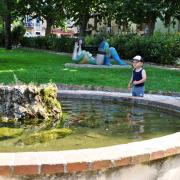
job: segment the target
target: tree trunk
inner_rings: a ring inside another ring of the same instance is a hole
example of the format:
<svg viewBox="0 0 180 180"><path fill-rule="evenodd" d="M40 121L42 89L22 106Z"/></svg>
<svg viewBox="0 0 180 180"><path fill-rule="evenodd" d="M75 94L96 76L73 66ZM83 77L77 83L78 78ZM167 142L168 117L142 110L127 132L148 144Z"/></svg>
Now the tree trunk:
<svg viewBox="0 0 180 180"><path fill-rule="evenodd" d="M97 33L97 25L98 21L97 20L97 16L94 16L94 29Z"/></svg>
<svg viewBox="0 0 180 180"><path fill-rule="evenodd" d="M112 33L111 20L111 18L108 18L107 21L107 33L110 34Z"/></svg>
<svg viewBox="0 0 180 180"><path fill-rule="evenodd" d="M149 36L153 35L155 27L155 22L157 21L153 20L150 20L147 24L148 31L147 35Z"/></svg>
<svg viewBox="0 0 180 180"><path fill-rule="evenodd" d="M89 19L85 14L82 18L81 16L82 19L80 25L80 37L85 37L86 33L87 24L89 20Z"/></svg>
<svg viewBox="0 0 180 180"><path fill-rule="evenodd" d="M12 13L8 12L7 13L5 16L5 48L9 50L12 49L12 45L11 32L11 14Z"/></svg>
<svg viewBox="0 0 180 180"><path fill-rule="evenodd" d="M167 29L168 34L170 34L171 18L171 14L167 13L166 12L165 17L164 24Z"/></svg>
<svg viewBox="0 0 180 180"><path fill-rule="evenodd" d="M52 20L47 18L46 21L47 24L45 34L47 36L51 34L51 29L53 24Z"/></svg>

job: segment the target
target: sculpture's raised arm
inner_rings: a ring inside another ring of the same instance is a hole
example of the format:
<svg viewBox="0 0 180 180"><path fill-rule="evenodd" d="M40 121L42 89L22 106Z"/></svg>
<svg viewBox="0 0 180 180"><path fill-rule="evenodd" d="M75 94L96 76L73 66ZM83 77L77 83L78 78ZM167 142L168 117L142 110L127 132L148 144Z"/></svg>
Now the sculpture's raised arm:
<svg viewBox="0 0 180 180"><path fill-rule="evenodd" d="M82 43L82 40L77 40L79 41L75 42L73 53L72 58L73 62L81 64L96 64L96 60L92 55L92 54L84 50L83 51L81 47Z"/></svg>
<svg viewBox="0 0 180 180"><path fill-rule="evenodd" d="M77 57L78 52L77 54L78 48L78 42L75 42L74 48L72 56L72 60L75 61L76 61Z"/></svg>

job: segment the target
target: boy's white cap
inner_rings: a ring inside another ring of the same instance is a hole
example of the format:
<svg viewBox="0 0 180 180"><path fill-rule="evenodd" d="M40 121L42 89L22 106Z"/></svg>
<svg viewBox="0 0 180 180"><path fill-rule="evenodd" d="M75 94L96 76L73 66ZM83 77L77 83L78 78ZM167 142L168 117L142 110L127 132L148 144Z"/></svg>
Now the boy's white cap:
<svg viewBox="0 0 180 180"><path fill-rule="evenodd" d="M135 55L137 56L133 57L133 61L134 60L142 61L142 57L139 55Z"/></svg>

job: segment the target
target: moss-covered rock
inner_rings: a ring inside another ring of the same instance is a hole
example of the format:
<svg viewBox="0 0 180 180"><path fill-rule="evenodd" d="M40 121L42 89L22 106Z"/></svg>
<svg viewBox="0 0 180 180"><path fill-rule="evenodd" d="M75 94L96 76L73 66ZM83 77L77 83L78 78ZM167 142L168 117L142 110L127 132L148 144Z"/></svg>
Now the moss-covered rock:
<svg viewBox="0 0 180 180"><path fill-rule="evenodd" d="M18 120L23 123L25 118L26 119L30 119L28 120L33 121L33 119L43 119L45 123L49 126L54 126L60 120L62 116L62 112L60 103L57 99L57 92L58 90L55 84L53 84L49 83L49 84L39 86L31 85L26 85L4 86L0 86L0 116L4 118L2 119L13 120Z"/></svg>
<svg viewBox="0 0 180 180"><path fill-rule="evenodd" d="M44 108L46 108L46 112L48 113L48 117L51 117L57 119L61 118L62 116L61 104L60 103L57 99L57 92L58 90L55 84L49 84L49 85L42 89L41 92L41 96L44 103ZM54 115L54 114L56 114L55 118Z"/></svg>
<svg viewBox="0 0 180 180"><path fill-rule="evenodd" d="M20 128L13 128L3 127L1 128L0 129L0 139L17 137L18 136L22 134L24 130Z"/></svg>

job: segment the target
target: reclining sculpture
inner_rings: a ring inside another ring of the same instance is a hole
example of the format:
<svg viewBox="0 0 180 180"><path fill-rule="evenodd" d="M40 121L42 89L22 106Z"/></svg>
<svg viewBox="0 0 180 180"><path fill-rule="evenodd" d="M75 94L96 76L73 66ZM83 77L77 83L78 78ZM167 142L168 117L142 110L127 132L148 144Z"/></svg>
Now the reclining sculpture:
<svg viewBox="0 0 180 180"><path fill-rule="evenodd" d="M122 61L119 56L115 48L113 47L109 47L109 45L107 41L105 40L103 40L100 44L98 48L98 52L96 56L96 58L94 58L90 52L84 50L83 51L81 46L82 44L82 40L77 40L79 41L75 42L74 49L72 57L72 59L74 63L83 64L106 65L111 66L110 60L111 56L114 60L116 62L120 65L128 65Z"/></svg>

